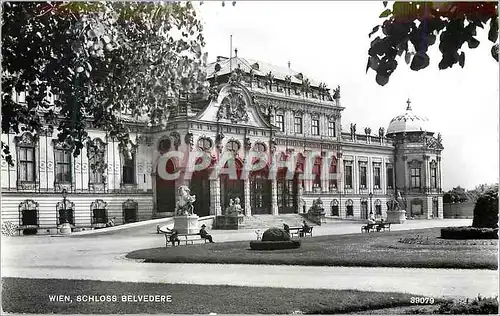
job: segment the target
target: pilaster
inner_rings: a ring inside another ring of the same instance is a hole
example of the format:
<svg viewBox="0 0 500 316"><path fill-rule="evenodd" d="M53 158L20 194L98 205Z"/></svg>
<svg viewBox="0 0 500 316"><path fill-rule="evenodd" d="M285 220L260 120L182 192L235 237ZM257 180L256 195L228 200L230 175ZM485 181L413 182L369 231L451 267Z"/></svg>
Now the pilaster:
<svg viewBox="0 0 500 316"><path fill-rule="evenodd" d="M210 215L221 215L220 194L221 196L220 187L220 178L218 178L214 180L210 180Z"/></svg>
<svg viewBox="0 0 500 316"><path fill-rule="evenodd" d="M275 179L271 180L271 207L272 215L278 215L277 193L277 181L278 180Z"/></svg>
<svg viewBox="0 0 500 316"><path fill-rule="evenodd" d="M246 215L247 216L251 216L252 211L251 211L250 192L250 178L249 180L248 178L244 180L244 211Z"/></svg>

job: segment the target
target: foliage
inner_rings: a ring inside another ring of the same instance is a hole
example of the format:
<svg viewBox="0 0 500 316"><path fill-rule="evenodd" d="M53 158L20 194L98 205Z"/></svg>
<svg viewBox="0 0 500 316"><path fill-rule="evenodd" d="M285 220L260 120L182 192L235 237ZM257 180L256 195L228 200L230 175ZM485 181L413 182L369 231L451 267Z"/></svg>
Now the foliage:
<svg viewBox="0 0 500 316"><path fill-rule="evenodd" d="M18 226L9 221L4 221L6 222L2 222L1 227L1 231L3 236L12 236L17 235L18 231Z"/></svg>
<svg viewBox="0 0 500 316"><path fill-rule="evenodd" d="M280 228L273 227L268 229L263 233L262 237L262 241L288 241L290 240L290 236L285 230Z"/></svg>
<svg viewBox="0 0 500 316"><path fill-rule="evenodd" d="M447 192L443 195L443 203L460 203L464 202L468 200L468 196L464 188L462 188L458 186Z"/></svg>
<svg viewBox="0 0 500 316"><path fill-rule="evenodd" d="M471 301L468 300L450 301L440 304L439 308L436 312L436 314L450 314L454 315L465 314L473 314L477 315L492 314L498 314L499 311L498 306L498 297L494 297L484 298L479 295Z"/></svg>
<svg viewBox="0 0 500 316"><path fill-rule="evenodd" d="M202 53L204 42L202 27L190 2L46 2L4 2L2 16L2 133L30 131L39 134L57 129L57 138L72 147L74 156L78 156L86 143L92 146L87 131L91 126L106 131L107 135L118 140L122 148L129 148L129 128L123 121L123 112L135 118L142 117L149 126L165 123L169 105L175 105L177 99L187 93L205 93L207 89L204 70L206 55ZM11 98L15 91L28 93L25 103L17 103ZM9 148L2 142L2 155L12 164ZM58 98L52 104L47 97L49 92Z"/></svg>
<svg viewBox="0 0 500 316"><path fill-rule="evenodd" d="M474 208L474 212L473 227L498 228L498 186L494 186L489 189L477 199L476 204Z"/></svg>
<svg viewBox="0 0 500 316"><path fill-rule="evenodd" d="M482 184L477 186L473 189L466 192L468 199L469 200L474 202L475 203L480 196L484 194L487 190L491 189L494 187L498 187L499 184L498 183L496 184L491 184L493 185L487 184Z"/></svg>
<svg viewBox="0 0 500 316"><path fill-rule="evenodd" d="M447 227L441 229L441 238L448 239L498 239L498 229L473 227L466 226L464 227Z"/></svg>
<svg viewBox="0 0 500 316"><path fill-rule="evenodd" d="M392 9L387 8L380 14L380 18L385 18L381 25L375 26L369 36L381 30L384 35L375 37L372 41L368 52L369 56L366 71L371 68L377 72L376 81L379 85L383 86L388 83L390 77L398 65L396 58L405 54L404 59L413 71L417 71L425 68L429 65L430 59L427 53L430 46L439 41L439 49L442 55L439 65L439 69L449 68L457 63L463 68L465 63L465 53L462 47L467 42L469 49L478 48L479 42L475 37L477 27L483 28L489 23L488 39L495 44L491 49L493 58L498 62L498 15L496 2L403 2L397 1L393 3ZM384 1L384 6L387 6L387 1Z"/></svg>
<svg viewBox="0 0 500 316"><path fill-rule="evenodd" d="M300 247L302 243L298 240L289 240L287 241L251 241L250 244L250 248L253 250L274 250L291 249L295 249Z"/></svg>

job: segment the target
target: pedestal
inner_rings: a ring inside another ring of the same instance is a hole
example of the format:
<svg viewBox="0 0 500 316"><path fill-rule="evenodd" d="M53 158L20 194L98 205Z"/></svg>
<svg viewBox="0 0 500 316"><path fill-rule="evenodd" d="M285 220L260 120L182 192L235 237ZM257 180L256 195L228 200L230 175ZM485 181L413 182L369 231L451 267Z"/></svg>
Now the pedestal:
<svg viewBox="0 0 500 316"><path fill-rule="evenodd" d="M405 210L402 210L398 211L387 211L387 218L386 222L388 223L397 224L402 224L406 222L406 212Z"/></svg>
<svg viewBox="0 0 500 316"><path fill-rule="evenodd" d="M63 235L67 235L71 234L72 230L71 229L71 225L68 223L63 223L60 228L59 231L60 234Z"/></svg>
<svg viewBox="0 0 500 316"><path fill-rule="evenodd" d="M180 234L191 234L198 233L199 231L198 220L200 218L196 215L189 215L187 216L178 216L174 217L174 229L176 229L179 233Z"/></svg>

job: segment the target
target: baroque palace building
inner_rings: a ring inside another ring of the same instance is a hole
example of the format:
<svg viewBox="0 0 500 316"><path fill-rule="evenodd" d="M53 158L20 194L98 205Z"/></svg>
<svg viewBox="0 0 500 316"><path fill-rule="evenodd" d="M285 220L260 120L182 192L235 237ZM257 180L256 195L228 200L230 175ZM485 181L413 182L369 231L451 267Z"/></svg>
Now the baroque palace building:
<svg viewBox="0 0 500 316"><path fill-rule="evenodd" d="M118 224L174 215L177 186L188 185L196 198L194 212L200 216L221 215L229 204L229 200L239 196L245 215L299 213L306 212L319 197L322 201L327 215L341 219L367 219L372 211L376 217L386 217L387 201L399 191L406 201L407 217L426 219L443 217L441 153L443 149L441 136L431 129L427 119L413 113L409 99L405 112L390 120L386 133L383 127L374 132L368 127L359 133L353 123L347 131L342 130L342 107L339 87L331 91L325 84L309 79L289 67L280 67L236 56L232 58L220 57L206 68L211 88L210 98L191 96L170 107L167 127L150 126L143 120L124 117L131 129L131 150L121 150L117 141L98 130L90 130L89 134L97 146L97 151L84 150L79 157L73 158L69 149L57 141L57 135L49 130L35 136L29 133L2 135L2 139L13 151L14 167L1 160L1 203L2 221L9 221L23 228L36 228L39 233L53 233L62 222L70 222L75 229L102 227L114 216ZM269 167L249 173L249 177L233 179L224 174L212 179L209 174L225 152L230 154L240 177L246 154L255 151L285 160L294 157L298 162L291 178L285 177L286 170L279 169L275 176L269 178ZM181 175L177 180L165 180L159 177L157 170L158 157L170 151L203 151L212 157L212 167L194 173L190 180L185 177L185 166L174 159L167 161L166 169L171 172L179 171ZM107 170L103 173L94 172L89 166L97 159L107 162ZM313 178L302 179L301 175L309 167ZM17 102L23 102L25 96L20 94L16 96Z"/></svg>

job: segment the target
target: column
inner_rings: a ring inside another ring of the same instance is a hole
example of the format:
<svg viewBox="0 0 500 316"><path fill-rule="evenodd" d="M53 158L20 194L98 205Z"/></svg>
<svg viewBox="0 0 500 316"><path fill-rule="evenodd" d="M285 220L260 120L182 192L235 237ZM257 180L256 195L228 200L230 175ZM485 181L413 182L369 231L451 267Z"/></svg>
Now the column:
<svg viewBox="0 0 500 316"><path fill-rule="evenodd" d="M278 215L277 193L277 181L275 177L272 181L271 179L271 207L272 215Z"/></svg>
<svg viewBox="0 0 500 316"><path fill-rule="evenodd" d="M372 157L368 157L367 168L367 185L368 193L372 192L373 194L373 161Z"/></svg>
<svg viewBox="0 0 500 316"><path fill-rule="evenodd" d="M405 155L403 156L404 172L404 190L405 190L409 189L410 185L409 184L409 176L407 160L407 155Z"/></svg>
<svg viewBox="0 0 500 316"><path fill-rule="evenodd" d="M352 184L353 193L355 194L359 194L359 162L357 157L354 157L353 162L352 171L352 175L353 179Z"/></svg>
<svg viewBox="0 0 500 316"><path fill-rule="evenodd" d="M386 180L387 174L386 162L383 158L380 167L380 188L383 195L387 194L387 178Z"/></svg>
<svg viewBox="0 0 500 316"><path fill-rule="evenodd" d="M343 195L345 191L344 188L344 164L343 162L342 153L338 153L337 158L337 187L339 194L339 216L341 217L345 217L345 216L343 212L342 193Z"/></svg>
<svg viewBox="0 0 500 316"><path fill-rule="evenodd" d="M220 178L218 178L214 180L210 180L210 215L221 215L221 208L220 201L221 191L220 182Z"/></svg>
<svg viewBox="0 0 500 316"><path fill-rule="evenodd" d="M252 213L250 199L250 178L249 180L248 178L244 180L244 212L246 215L247 216L251 216Z"/></svg>
<svg viewBox="0 0 500 316"><path fill-rule="evenodd" d="M443 189L442 188L442 181L441 164L441 157L439 156L437 157L436 158L438 163L437 166L437 171L438 183L437 185L439 190ZM442 200L441 198L441 202L442 204ZM442 212L442 207L441 210Z"/></svg>
<svg viewBox="0 0 500 316"><path fill-rule="evenodd" d="M425 186L429 191L430 187L430 171L429 158L431 158L427 155L424 155L425 173Z"/></svg>
<svg viewBox="0 0 500 316"><path fill-rule="evenodd" d="M331 156L332 155L327 152L322 152L321 155L322 160L321 171L321 185L322 183L321 191L326 193L329 192L329 169L331 162Z"/></svg>

